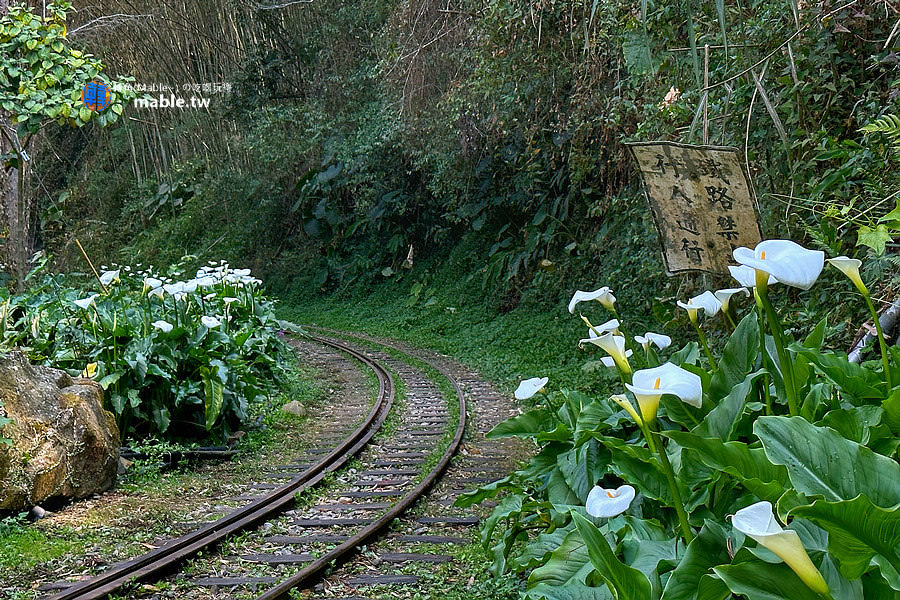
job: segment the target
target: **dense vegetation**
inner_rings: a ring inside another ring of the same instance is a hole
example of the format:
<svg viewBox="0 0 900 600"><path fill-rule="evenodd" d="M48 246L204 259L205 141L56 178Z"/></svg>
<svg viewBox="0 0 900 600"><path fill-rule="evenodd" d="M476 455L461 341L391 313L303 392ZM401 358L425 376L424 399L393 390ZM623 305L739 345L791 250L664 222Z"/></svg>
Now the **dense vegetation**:
<svg viewBox="0 0 900 600"><path fill-rule="evenodd" d="M284 383L287 349L278 336L283 333L269 301L260 293L259 280L250 275L249 269L233 269L223 262L199 268L194 277L184 277L185 264L174 266L164 275L151 268L116 267L93 276L31 273L32 285L26 293L5 297L0 308L0 348L24 350L31 360L69 370L72 375L95 378L106 392L107 400L123 435L144 437L150 435L187 439L211 434L219 439L248 419L248 404L259 403L260 398L277 391L279 383Z"/></svg>
<svg viewBox="0 0 900 600"><path fill-rule="evenodd" d="M897 177L885 135L858 131L881 114L897 113L894 13L890 4L851 4L707 3L544 2L532 5L511 1L409 4L379 0L352 6L319 2L271 10L187 2L177 16L192 35L175 26L174 8L135 4L135 12L146 16L89 28L78 36L109 63L111 70L170 85L229 81L232 94L212 93L211 111L142 111L113 131L85 129L49 140L53 152L42 153L44 239L62 265L78 262L71 236L91 237L89 250L109 259L136 256L165 265L188 253L243 262L290 295L398 279L411 247L414 261L443 254L465 237L477 238L477 275L488 289L505 293L503 307L514 308L523 290L536 288L561 301L560 283L602 274L627 284L630 299L666 288L654 250L655 237L623 141L660 138L699 143L703 103L709 105L709 142L745 147L768 236L806 237L835 250L855 244L858 226L879 234L862 237L877 247L888 227L877 220L893 208ZM76 16L89 24L101 14L127 13L110 0ZM709 90L703 93L703 45L709 44ZM410 277L428 286L428 274L414 268Z"/></svg>

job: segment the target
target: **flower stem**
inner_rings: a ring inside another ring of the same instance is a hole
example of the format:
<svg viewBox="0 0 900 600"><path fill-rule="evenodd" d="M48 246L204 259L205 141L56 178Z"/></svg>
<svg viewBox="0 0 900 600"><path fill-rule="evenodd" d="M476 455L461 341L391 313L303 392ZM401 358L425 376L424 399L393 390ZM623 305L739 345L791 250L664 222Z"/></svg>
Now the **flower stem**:
<svg viewBox="0 0 900 600"><path fill-rule="evenodd" d="M863 295L873 319L879 343L882 356L882 363L889 394L893 387L891 375L889 367L888 350L881 324L876 310L871 300L870 295L867 290Z"/></svg>
<svg viewBox="0 0 900 600"><path fill-rule="evenodd" d="M759 300L766 313L767 321L772 334L781 367L790 416L799 416L799 406L793 367L789 354L784 344L784 332L780 321L769 299L766 286L758 286L756 288Z"/></svg>
<svg viewBox="0 0 900 600"><path fill-rule="evenodd" d="M723 309L722 311L725 317L726 322L728 326L729 332L733 332L736 328L736 324L735 319L732 315L730 309L730 305L728 309Z"/></svg>
<svg viewBox="0 0 900 600"><path fill-rule="evenodd" d="M709 348L706 337L696 319L691 319L696 331L697 331L699 340L703 348L710 365L710 368L714 371L718 370L717 364Z"/></svg>
<svg viewBox="0 0 900 600"><path fill-rule="evenodd" d="M754 295L757 305L757 311L760 345L760 357L761 363L765 368L768 359L765 342L765 315L761 300L758 294L754 288ZM766 407L766 415L769 416L773 415L771 396L769 392L769 374L764 374L761 380L760 388L760 393Z"/></svg>
<svg viewBox="0 0 900 600"><path fill-rule="evenodd" d="M670 489L672 493L674 505L682 531L683 536L685 543L690 543L694 538L694 534L690 526L678 486L675 477L674 471L666 453L665 447L662 443L657 433L648 427L650 435L655 442L656 452L659 458Z"/></svg>
<svg viewBox="0 0 900 600"><path fill-rule="evenodd" d="M655 438L653 436L649 424L642 419L638 424L647 442L649 448L654 454L658 454L657 446L655 442Z"/></svg>

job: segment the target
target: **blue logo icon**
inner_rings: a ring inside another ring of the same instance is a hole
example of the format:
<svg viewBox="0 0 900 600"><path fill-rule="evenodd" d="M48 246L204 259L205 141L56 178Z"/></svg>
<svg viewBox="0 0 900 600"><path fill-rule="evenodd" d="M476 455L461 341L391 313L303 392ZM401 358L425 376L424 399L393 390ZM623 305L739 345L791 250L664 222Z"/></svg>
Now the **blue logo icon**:
<svg viewBox="0 0 900 600"><path fill-rule="evenodd" d="M85 85L82 95L83 104L90 110L95 111L101 111L107 108L111 100L111 93L107 85L97 80L93 80Z"/></svg>

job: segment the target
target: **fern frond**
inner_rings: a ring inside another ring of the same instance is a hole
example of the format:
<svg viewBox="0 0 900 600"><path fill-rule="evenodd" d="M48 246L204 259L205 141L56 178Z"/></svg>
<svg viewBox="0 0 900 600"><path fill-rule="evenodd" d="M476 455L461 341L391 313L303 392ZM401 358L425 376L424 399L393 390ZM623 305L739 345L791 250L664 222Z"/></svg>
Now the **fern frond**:
<svg viewBox="0 0 900 600"><path fill-rule="evenodd" d="M885 115L876 119L863 127L859 130L866 134L879 133L884 134L891 142L895 149L900 150L900 115L892 114L894 115Z"/></svg>

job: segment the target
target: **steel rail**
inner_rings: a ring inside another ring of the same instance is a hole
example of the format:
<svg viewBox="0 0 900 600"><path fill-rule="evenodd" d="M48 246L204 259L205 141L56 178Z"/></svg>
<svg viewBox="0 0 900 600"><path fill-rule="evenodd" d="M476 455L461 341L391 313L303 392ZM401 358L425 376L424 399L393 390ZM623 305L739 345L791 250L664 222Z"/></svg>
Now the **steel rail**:
<svg viewBox="0 0 900 600"><path fill-rule="evenodd" d="M456 431L453 439L434 468L429 473L416 487L405 495L383 515L332 550L317 559L295 574L259 596L256 600L276 600L288 597L291 590L317 581L329 567L338 565L347 560L356 552L357 548L370 542L395 519L408 509L428 491L443 473L458 450L464 434L466 425L466 401L463 391L453 376L444 368L430 361L412 355L392 346L349 333L313 326L307 328L339 335L346 335L374 343L403 353L430 366L439 372L452 384L456 392L459 406L459 416Z"/></svg>
<svg viewBox="0 0 900 600"><path fill-rule="evenodd" d="M295 494L314 486L329 473L343 466L367 444L384 423L395 397L395 388L392 376L384 367L350 346L341 342L311 335L312 340L345 352L374 371L379 381L379 389L376 401L362 424L327 455L289 482L250 504L235 511L218 520L152 551L120 564L92 578L76 583L62 591L46 598L46 600L98 600L121 588L125 584L161 575L182 561L203 549L221 542L226 537L282 512L293 503Z"/></svg>

